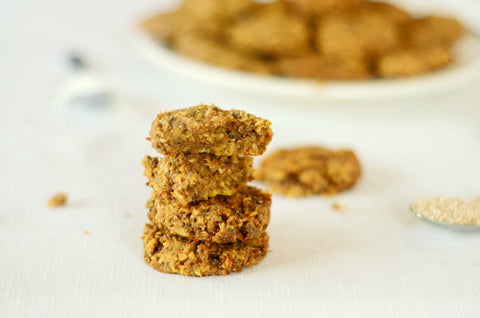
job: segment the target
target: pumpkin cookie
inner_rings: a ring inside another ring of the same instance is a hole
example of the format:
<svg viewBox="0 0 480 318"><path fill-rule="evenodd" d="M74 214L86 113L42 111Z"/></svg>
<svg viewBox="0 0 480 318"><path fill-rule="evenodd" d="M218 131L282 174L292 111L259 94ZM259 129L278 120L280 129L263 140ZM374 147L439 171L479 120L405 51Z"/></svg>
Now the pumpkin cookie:
<svg viewBox="0 0 480 318"><path fill-rule="evenodd" d="M329 80L352 79L364 79L372 76L367 65L363 60L347 59L342 59L328 58L318 55L310 55L310 56L286 58L279 59L276 65L276 70L279 75L290 77L324 79Z"/></svg>
<svg viewBox="0 0 480 318"><path fill-rule="evenodd" d="M204 200L217 195L231 195L235 193L246 183L253 179L252 157L236 156L226 156L216 157L210 154L178 154L161 158L147 156L143 159L142 163L145 168L144 174L148 179L148 183L160 197L174 198L179 204L186 205L193 201Z"/></svg>
<svg viewBox="0 0 480 318"><path fill-rule="evenodd" d="M238 241L248 242L257 239L266 229L269 223L270 215L271 195L251 186L245 188L230 196L218 196L200 201L192 202L186 206L171 198L163 198L153 192L152 197L147 204L150 219L154 224L168 233L181 236L192 240L211 241L221 244L230 243Z"/></svg>
<svg viewBox="0 0 480 318"><path fill-rule="evenodd" d="M320 15L331 10L336 10L349 8L357 5L358 4L363 2L365 0L294 0L293 5L303 14L310 16Z"/></svg>
<svg viewBox="0 0 480 318"><path fill-rule="evenodd" d="M273 133L270 127L270 121L252 115L240 110L223 110L213 105L209 106L201 104L200 105L178 110L161 112L152 123L150 134L153 147L161 153L168 155L180 153L209 153L218 156L246 155L250 156L261 155L273 137Z"/></svg>
<svg viewBox="0 0 480 318"><path fill-rule="evenodd" d="M144 232L142 237L144 245L144 258L147 264L157 270L167 273L175 273L190 276L225 275L234 272L240 272L246 267L258 264L266 255L268 250L268 236L265 232L257 239L248 243L239 242L222 245L210 242L193 241L177 236L167 234L151 223L145 225Z"/></svg>
<svg viewBox="0 0 480 318"><path fill-rule="evenodd" d="M230 19L237 18L250 11L255 5L253 1L249 0L204 0L200 1L196 0L184 0L180 7L181 11L201 21L207 21L216 20L224 22Z"/></svg>
<svg viewBox="0 0 480 318"><path fill-rule="evenodd" d="M361 175L361 167L354 153L348 150L332 151L318 147L303 147L301 148L287 149L279 150L266 157L262 162L258 172L257 179L265 181L272 191L293 197L298 196L304 196L316 194L323 194L327 195L337 193L353 186Z"/></svg>
<svg viewBox="0 0 480 318"><path fill-rule="evenodd" d="M225 68L261 74L271 74L272 70L269 62L260 58L252 54L240 52L230 47L224 43L213 39L211 37L196 33L184 33L176 38L173 47L178 53L190 58Z"/></svg>
<svg viewBox="0 0 480 318"><path fill-rule="evenodd" d="M402 41L402 36L399 24L403 23L409 16L402 10L398 9L398 11L389 6L378 5L371 3L352 10L336 11L322 17L317 24L317 32L315 40L316 47L326 56L336 58L353 58L358 59L365 58L369 59L390 51L401 45Z"/></svg>
<svg viewBox="0 0 480 318"><path fill-rule="evenodd" d="M142 27L155 37L170 43L174 42L177 38L186 34L200 34L212 38L217 38L221 37L225 25L230 19L237 18L249 11L255 4L249 0L184 0L181 4L179 8L174 11L157 14L143 21Z"/></svg>
<svg viewBox="0 0 480 318"><path fill-rule="evenodd" d="M239 19L229 27L226 33L231 45L241 51L254 53L269 57L284 56L298 56L312 51L311 38L311 33L306 20L301 17L294 14L290 8L290 4L284 1L276 1L276 2L260 5L258 9L246 17Z"/></svg>
<svg viewBox="0 0 480 318"><path fill-rule="evenodd" d="M463 27L460 22L454 19L435 16L429 16L419 19L418 19L407 25L406 31L407 43L414 46L427 46L440 45L449 46L461 36L465 32Z"/></svg>
<svg viewBox="0 0 480 318"><path fill-rule="evenodd" d="M142 22L142 27L152 36L157 39L165 42L168 44L172 44L180 37L192 34L202 35L207 38L217 38L221 36L222 32L221 22L214 20L204 21L200 21L183 12L184 11L176 10L178 11L157 14L149 18Z"/></svg>
<svg viewBox="0 0 480 318"><path fill-rule="evenodd" d="M407 11L391 4L385 2L373 1L365 1L355 8L358 15L365 16L375 16L375 17L390 21L392 23L400 26L411 21L413 19Z"/></svg>
<svg viewBox="0 0 480 318"><path fill-rule="evenodd" d="M411 76L429 72L436 70L450 64L453 60L452 54L448 48L440 45L425 47L417 47L395 51L380 57L377 62L377 73L383 77L389 78Z"/></svg>

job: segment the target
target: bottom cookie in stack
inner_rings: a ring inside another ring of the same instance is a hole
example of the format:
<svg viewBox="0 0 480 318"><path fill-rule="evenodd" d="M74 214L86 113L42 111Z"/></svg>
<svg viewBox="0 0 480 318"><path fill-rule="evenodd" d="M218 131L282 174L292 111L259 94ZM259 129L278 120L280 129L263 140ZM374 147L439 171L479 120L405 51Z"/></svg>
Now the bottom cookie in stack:
<svg viewBox="0 0 480 318"><path fill-rule="evenodd" d="M238 242L227 244L219 244L211 242L194 241L178 236L168 234L151 223L147 223L144 228L144 232L142 237L144 245L144 257L147 264L162 272L169 273L176 273L191 276L224 275L233 272L241 272L243 268L258 264L266 255L268 250L268 243L269 239L268 235L265 231L257 238L247 242Z"/></svg>

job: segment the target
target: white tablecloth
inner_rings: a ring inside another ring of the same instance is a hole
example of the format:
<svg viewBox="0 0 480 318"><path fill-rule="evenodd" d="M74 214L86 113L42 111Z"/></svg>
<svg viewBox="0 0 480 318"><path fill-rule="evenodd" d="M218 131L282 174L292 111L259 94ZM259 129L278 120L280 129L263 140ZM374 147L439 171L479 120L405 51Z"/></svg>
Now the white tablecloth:
<svg viewBox="0 0 480 318"><path fill-rule="evenodd" d="M408 212L409 203L416 198L437 195L449 195L470 198L480 195L480 93L477 83L453 92L394 101L319 104L297 101L284 101L219 89L159 71L138 58L131 46L128 28L155 4L168 5L167 1L48 1L3 1L0 5L0 89L2 101L0 114L0 317L290 317L480 317L480 232L455 232L419 221ZM348 147L356 151L363 165L364 175L353 190L328 198L289 199L274 195L270 227L271 251L262 263L241 273L220 277L193 278L159 273L144 264L140 237L147 212L143 206L149 195L140 163L143 154L155 154L145 139L153 116L161 110L195 105L201 102L214 103L225 108L239 108L271 120L276 134L269 151L286 146L318 144L335 148ZM64 60L70 50L80 51L110 80L121 96L122 104L111 111L84 110L84 117L74 118L70 111L53 110L53 99L69 76ZM66 207L52 210L46 207L47 199L58 190L67 192L71 201ZM480 17L478 0L464 1L465 17ZM336 201L345 207L342 213L334 211L331 206Z"/></svg>

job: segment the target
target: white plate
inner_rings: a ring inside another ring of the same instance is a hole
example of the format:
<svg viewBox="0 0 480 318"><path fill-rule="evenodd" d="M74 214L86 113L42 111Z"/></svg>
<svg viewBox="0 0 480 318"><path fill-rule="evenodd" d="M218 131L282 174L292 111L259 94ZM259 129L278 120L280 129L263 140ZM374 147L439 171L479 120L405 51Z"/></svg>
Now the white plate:
<svg viewBox="0 0 480 318"><path fill-rule="evenodd" d="M400 97L407 97L456 88L472 80L480 74L480 39L470 34L465 36L456 43L454 50L455 62L450 66L435 72L410 78L398 79L375 79L360 81L333 81L323 82L312 80L293 79L270 76L264 76L237 71L228 70L211 65L195 61L177 54L170 49L162 45L143 32L136 32L135 37L135 45L140 55L154 65L189 78L227 88L264 95L319 100L367 100Z"/></svg>

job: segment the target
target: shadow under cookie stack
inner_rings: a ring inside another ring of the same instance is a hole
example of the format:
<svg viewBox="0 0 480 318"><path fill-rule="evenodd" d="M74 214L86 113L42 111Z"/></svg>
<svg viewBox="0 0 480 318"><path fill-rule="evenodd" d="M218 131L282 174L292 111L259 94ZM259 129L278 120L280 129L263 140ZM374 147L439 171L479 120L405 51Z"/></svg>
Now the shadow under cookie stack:
<svg viewBox="0 0 480 318"><path fill-rule="evenodd" d="M143 237L145 262L161 272L194 276L221 275L241 271L245 268L259 263L267 255L269 238L266 232L270 217L271 195L246 184L253 179L252 156L263 154L273 135L269 121L238 110L225 111L215 106L199 105L188 108L160 113L153 122L149 137L153 147L164 156L160 158L147 156L143 159L144 173L148 180L147 185L153 189L152 194L146 205L150 222L145 225Z"/></svg>

